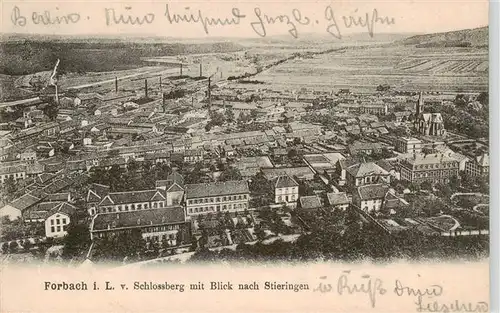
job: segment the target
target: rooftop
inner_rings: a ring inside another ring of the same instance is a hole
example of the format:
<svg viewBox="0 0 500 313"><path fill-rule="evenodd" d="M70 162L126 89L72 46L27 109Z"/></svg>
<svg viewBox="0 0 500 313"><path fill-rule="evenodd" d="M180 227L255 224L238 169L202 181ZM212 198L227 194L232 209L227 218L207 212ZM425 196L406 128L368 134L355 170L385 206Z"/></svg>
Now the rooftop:
<svg viewBox="0 0 500 313"><path fill-rule="evenodd" d="M380 199L384 199L386 195L389 190L389 186L382 184L377 184L375 185L369 185L361 186L357 188L358 195L360 196L361 200Z"/></svg>
<svg viewBox="0 0 500 313"><path fill-rule="evenodd" d="M336 205L349 204L349 200L346 193L345 192L342 192L338 193L327 193L328 200L330 205L334 206Z"/></svg>
<svg viewBox="0 0 500 313"><path fill-rule="evenodd" d="M128 211L115 213L97 214L94 219L91 225L91 231L93 232L110 230L114 229L129 228L175 224L184 223L185 219L184 208L180 207L173 207L133 211Z"/></svg>
<svg viewBox="0 0 500 313"><path fill-rule="evenodd" d="M195 198L207 197L223 195L244 194L249 193L249 188L247 182L243 180L237 181L231 181L212 183L191 184L185 185L186 193L186 198L190 199Z"/></svg>
<svg viewBox="0 0 500 313"><path fill-rule="evenodd" d="M306 209L314 209L322 207L320 199L318 196L314 195L315 196L303 196L299 198L301 208Z"/></svg>

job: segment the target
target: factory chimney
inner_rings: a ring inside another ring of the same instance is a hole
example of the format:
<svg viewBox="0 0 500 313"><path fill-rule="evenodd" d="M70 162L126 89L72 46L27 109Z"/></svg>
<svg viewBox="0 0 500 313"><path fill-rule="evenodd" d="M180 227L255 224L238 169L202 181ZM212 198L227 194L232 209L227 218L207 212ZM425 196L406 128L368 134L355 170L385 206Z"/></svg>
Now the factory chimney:
<svg viewBox="0 0 500 313"><path fill-rule="evenodd" d="M184 64L180 63L180 76L184 75L183 74L183 65Z"/></svg>
<svg viewBox="0 0 500 313"><path fill-rule="evenodd" d="M208 79L208 106L210 110L211 107L211 75Z"/></svg>
<svg viewBox="0 0 500 313"><path fill-rule="evenodd" d="M202 77L202 63L200 63L199 68L199 76Z"/></svg>
<svg viewBox="0 0 500 313"><path fill-rule="evenodd" d="M145 79L145 98L148 98L148 88L147 79Z"/></svg>
<svg viewBox="0 0 500 313"><path fill-rule="evenodd" d="M117 94L118 90L118 80L116 76L115 78L115 91Z"/></svg>
<svg viewBox="0 0 500 313"><path fill-rule="evenodd" d="M160 75L159 80L159 87L161 91L162 88L162 79Z"/></svg>

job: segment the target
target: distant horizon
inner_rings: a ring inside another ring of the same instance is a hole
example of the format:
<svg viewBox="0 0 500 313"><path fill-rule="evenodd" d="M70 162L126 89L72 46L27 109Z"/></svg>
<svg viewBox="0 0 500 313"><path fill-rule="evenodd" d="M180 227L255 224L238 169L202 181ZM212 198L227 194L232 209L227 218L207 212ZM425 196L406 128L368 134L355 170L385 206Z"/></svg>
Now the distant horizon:
<svg viewBox="0 0 500 313"><path fill-rule="evenodd" d="M250 40L259 40L280 39L288 36L285 34L279 34L271 35L265 38L253 37L230 36L194 37L170 36L164 36L156 34L123 33L113 34L54 34L32 33L6 32L0 30L0 36L9 36L13 37L17 36L21 37L55 37L68 38L91 39L118 39L122 38L147 39L160 39L191 40L216 40L227 39ZM489 25L485 25L472 28L464 28L430 33L409 31L395 32L386 32L375 34L373 38L375 40L378 34L386 36L393 35L406 35L410 36L438 34L462 31L486 28L489 28ZM315 37L328 37L328 34L324 34L312 32L306 32L301 35L306 36L311 35ZM365 32L360 31L350 33L344 36L346 39L350 37L363 35L368 36ZM286 38L290 41L308 39L306 38L300 37L296 39L289 37L291 38Z"/></svg>

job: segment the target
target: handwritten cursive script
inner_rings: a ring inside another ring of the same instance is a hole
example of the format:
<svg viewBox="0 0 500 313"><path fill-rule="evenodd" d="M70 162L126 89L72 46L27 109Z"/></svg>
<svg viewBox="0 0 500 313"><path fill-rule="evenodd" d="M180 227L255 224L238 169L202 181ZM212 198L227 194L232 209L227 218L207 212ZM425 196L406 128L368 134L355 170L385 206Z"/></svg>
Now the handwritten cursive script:
<svg viewBox="0 0 500 313"><path fill-rule="evenodd" d="M75 24L92 20L92 23L103 21L105 26L110 27L124 25L136 27L143 27L154 24L163 28L167 25L192 24L200 25L205 34L209 34L212 28L245 26L250 28L258 37L267 37L271 30L277 31L287 31L293 38L297 38L302 30L316 31L321 28L337 39L341 39L345 30L352 29L365 29L372 38L377 25L391 26L396 23L395 17L381 15L377 9L362 13L356 9L347 15L339 15L331 5L322 8L318 11L306 13L296 8L292 8L282 11L268 11L263 7L255 7L247 14L237 7L233 7L228 13L219 12L217 16L208 16L200 9L195 9L188 6L184 6L175 10L170 4L162 4L163 12L159 13L154 10L144 12L144 8L135 8L131 6L119 7L104 7L103 16L98 16L96 21L95 16L83 16L78 12L68 12L64 13L57 8L47 9L42 12L29 11L26 16L20 5L13 6L10 16L11 23L16 27L25 27L29 23L35 26L43 26L47 27L60 25Z"/></svg>
<svg viewBox="0 0 500 313"><path fill-rule="evenodd" d="M165 9L164 15L169 23L172 24L186 23L201 24L206 34L209 34L209 27L239 25L241 20L247 16L242 14L239 8L232 8L230 17L220 18L222 17L208 17L204 16L201 10L194 11L194 13L190 11L190 7L185 7L183 13L176 13L172 12L168 4L166 4Z"/></svg>
<svg viewBox="0 0 500 313"><path fill-rule="evenodd" d="M421 289L404 286L400 280L396 280L395 283L394 293L399 296L411 296L419 298L426 297L438 297L442 295L443 291L443 287L439 285L431 285L425 288Z"/></svg>
<svg viewBox="0 0 500 313"><path fill-rule="evenodd" d="M447 303L441 303L436 300L432 301L428 303L424 303L424 301L420 296L415 304L416 304L417 312L441 312L445 313L454 312L489 312L489 307L487 302L482 301L474 303L457 300Z"/></svg>
<svg viewBox="0 0 500 313"><path fill-rule="evenodd" d="M382 295L386 294L387 290L383 286L382 280L378 278L373 278L369 275L361 275L361 282L353 283L349 278L350 271L344 271L342 275L338 278L336 286L337 286L336 290L337 294L341 295L366 294L368 297L372 308L376 307L376 300L378 295ZM318 286L318 287L313 290L315 292L319 292L324 293L331 292L334 290L332 285L328 283L321 281ZM322 280L326 280L328 276L323 276L319 278Z"/></svg>
<svg viewBox="0 0 500 313"><path fill-rule="evenodd" d="M332 6L327 6L324 13L325 18L329 23L326 29L327 32L338 39L342 38L341 28L345 28L349 29L354 28L366 28L369 34L373 39L376 24L385 25L389 26L396 24L395 18L386 16L380 17L377 9L373 9L373 12L368 12L364 14L358 15L358 9L354 10L353 14L349 15L344 15L341 19L343 22L343 24L339 24L334 10Z"/></svg>

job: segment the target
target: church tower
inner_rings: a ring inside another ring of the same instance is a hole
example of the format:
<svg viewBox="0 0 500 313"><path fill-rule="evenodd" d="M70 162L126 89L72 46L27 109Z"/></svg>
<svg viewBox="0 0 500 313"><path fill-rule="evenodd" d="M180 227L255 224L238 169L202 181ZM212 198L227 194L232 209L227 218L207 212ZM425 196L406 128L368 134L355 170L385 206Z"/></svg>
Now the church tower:
<svg viewBox="0 0 500 313"><path fill-rule="evenodd" d="M419 95L418 100L415 106L415 113L414 122L414 126L417 131L419 130L420 116L423 112L424 107L423 92L419 92Z"/></svg>
<svg viewBox="0 0 500 313"><path fill-rule="evenodd" d="M424 92L419 92L419 96L418 101L416 105L416 114L417 118L421 113L423 113L424 106L423 93Z"/></svg>

